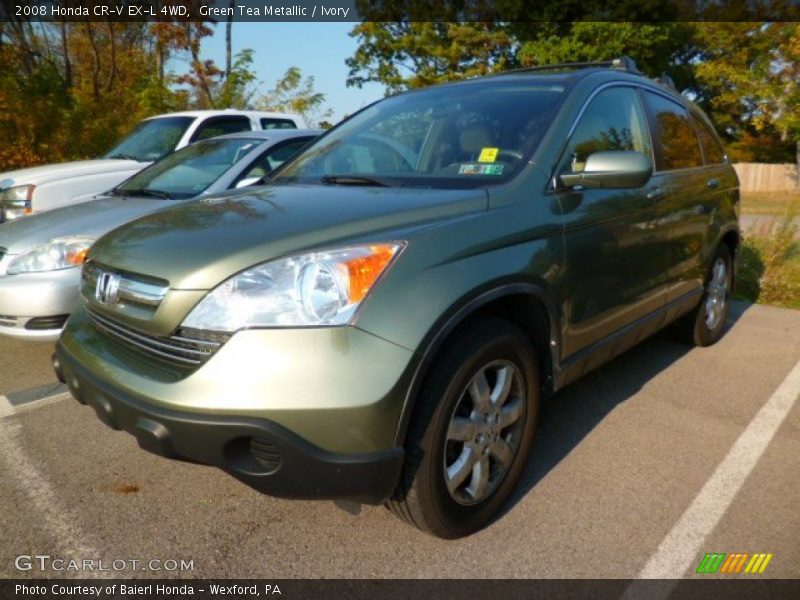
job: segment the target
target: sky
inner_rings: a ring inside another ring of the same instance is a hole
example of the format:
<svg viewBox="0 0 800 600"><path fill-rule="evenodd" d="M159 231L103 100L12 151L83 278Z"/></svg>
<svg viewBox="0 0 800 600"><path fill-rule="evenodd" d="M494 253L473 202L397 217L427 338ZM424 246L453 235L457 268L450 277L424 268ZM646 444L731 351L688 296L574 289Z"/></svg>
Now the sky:
<svg viewBox="0 0 800 600"><path fill-rule="evenodd" d="M356 40L348 36L355 23L234 23L232 33L233 54L245 48L254 49L254 69L260 89L264 92L272 88L289 67L298 66L304 76L313 76L315 90L326 95L325 107L333 111L330 121L334 123L384 95L384 87L377 84L367 84L361 89L346 86L348 70L344 60L353 54L357 47ZM212 38L203 41L203 54L221 66L225 63L225 24L217 24Z"/></svg>

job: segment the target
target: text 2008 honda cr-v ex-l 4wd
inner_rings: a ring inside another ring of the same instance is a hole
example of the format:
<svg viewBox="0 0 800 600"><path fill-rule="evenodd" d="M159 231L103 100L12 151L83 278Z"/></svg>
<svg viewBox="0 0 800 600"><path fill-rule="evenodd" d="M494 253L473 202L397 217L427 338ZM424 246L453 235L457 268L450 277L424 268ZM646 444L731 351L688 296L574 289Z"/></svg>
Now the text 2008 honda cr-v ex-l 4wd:
<svg viewBox="0 0 800 600"><path fill-rule="evenodd" d="M601 65L571 65L485 77L397 95L367 107L320 138L279 171L271 185L233 196L211 198L162 211L125 225L96 242L83 269L84 308L71 317L55 352L55 369L79 401L93 407L103 422L135 435L142 448L162 455L216 465L262 492L284 497L345 499L383 504L412 524L444 539L466 535L487 524L515 487L530 452L541 400L669 323L691 344L715 343L724 329L740 244L738 182L708 119L669 85L643 77L628 58Z"/></svg>

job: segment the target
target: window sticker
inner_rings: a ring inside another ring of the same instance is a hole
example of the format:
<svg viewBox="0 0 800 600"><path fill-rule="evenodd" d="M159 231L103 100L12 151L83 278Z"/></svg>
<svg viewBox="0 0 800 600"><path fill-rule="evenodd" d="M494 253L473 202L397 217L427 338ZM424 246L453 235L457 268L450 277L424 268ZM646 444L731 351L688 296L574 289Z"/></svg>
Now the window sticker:
<svg viewBox="0 0 800 600"><path fill-rule="evenodd" d="M504 167L502 164L464 164L459 167L459 174L468 175L502 175Z"/></svg>
<svg viewBox="0 0 800 600"><path fill-rule="evenodd" d="M502 175L504 169L504 165L500 164L488 164L484 165L483 172L484 175Z"/></svg>
<svg viewBox="0 0 800 600"><path fill-rule="evenodd" d="M478 162L483 163L495 163L496 159L500 149L493 147L483 147L478 158Z"/></svg>

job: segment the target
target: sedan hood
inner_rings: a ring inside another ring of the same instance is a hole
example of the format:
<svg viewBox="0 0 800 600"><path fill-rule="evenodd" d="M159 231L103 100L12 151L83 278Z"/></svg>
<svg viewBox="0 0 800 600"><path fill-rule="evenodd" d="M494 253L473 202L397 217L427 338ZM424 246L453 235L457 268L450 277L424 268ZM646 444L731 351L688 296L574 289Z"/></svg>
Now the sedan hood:
<svg viewBox="0 0 800 600"><path fill-rule="evenodd" d="M128 172L142 169L150 163L138 162L134 160L114 159L96 159L92 160L77 161L40 166L0 173L0 189L4 189L18 185L25 185L30 184L39 185L56 180L89 175L118 172Z"/></svg>
<svg viewBox="0 0 800 600"><path fill-rule="evenodd" d="M0 247L5 248L8 255L18 254L55 238L69 236L83 236L96 238L129 221L162 208L168 207L175 201L147 198L108 196L99 199L30 216L18 220L0 224Z"/></svg>
<svg viewBox="0 0 800 600"><path fill-rule="evenodd" d="M383 242L395 239L399 231L441 219L488 209L486 190L434 190L332 186L279 185L261 188L244 194L204 199L149 215L120 228L97 242L90 253L90 258L103 265L168 281L172 289L191 290L209 290L232 275L253 265L284 255L304 250L354 242Z"/></svg>

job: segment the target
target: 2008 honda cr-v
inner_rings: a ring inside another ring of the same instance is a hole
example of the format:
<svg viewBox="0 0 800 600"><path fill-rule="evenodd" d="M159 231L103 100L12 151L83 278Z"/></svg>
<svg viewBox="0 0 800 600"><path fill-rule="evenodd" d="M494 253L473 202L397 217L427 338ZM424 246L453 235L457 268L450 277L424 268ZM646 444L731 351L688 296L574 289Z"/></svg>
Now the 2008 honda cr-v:
<svg viewBox="0 0 800 600"><path fill-rule="evenodd" d="M79 401L91 405L106 424L132 433L145 450L218 466L260 491L284 497L345 499L387 504L397 515L424 530L446 539L466 535L487 524L515 487L532 446L540 400L669 323L691 344L710 345L722 335L739 251L738 180L708 119L669 85L643 77L628 58L607 63L526 70L407 92L375 103L334 128L280 170L270 185L236 196L210 198L146 216L107 235L94 245L83 271L84 308L72 316L57 347L54 367Z"/></svg>

